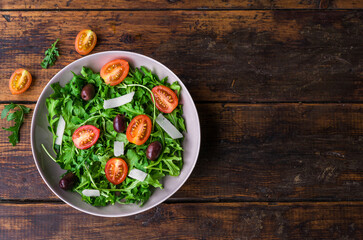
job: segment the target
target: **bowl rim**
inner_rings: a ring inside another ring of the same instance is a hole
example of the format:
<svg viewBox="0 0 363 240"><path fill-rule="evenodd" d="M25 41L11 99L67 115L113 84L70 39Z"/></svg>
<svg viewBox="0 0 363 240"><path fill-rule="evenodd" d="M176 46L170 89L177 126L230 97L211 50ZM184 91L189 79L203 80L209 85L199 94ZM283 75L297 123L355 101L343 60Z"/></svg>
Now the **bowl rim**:
<svg viewBox="0 0 363 240"><path fill-rule="evenodd" d="M141 208L135 212L123 214L113 215L100 214L85 210L67 201L54 191L46 179L43 175L39 164L35 156L35 152L36 152L34 144L35 140L35 115L39 110L40 106L39 101L37 101L32 116L30 137L31 143L31 148L34 161L38 171L41 177L48 187L57 197L70 206L82 212L92 215L102 217L125 217L135 215L149 210L153 208L162 203L169 198L179 190L184 184L190 176L194 169L200 152L201 139L201 135L200 122L198 112L193 99L188 90L183 83L176 74L163 64L156 60L150 57L137 53L129 51L104 51L82 57L68 64L60 70L51 78L43 89L41 93L38 98L39 99L45 94L45 90L51 85L56 77L62 74L73 64L85 59L93 57L99 55L115 53L118 54L127 54L134 55L145 58L153 63L162 67L168 70L175 79L177 79L183 90L183 95L186 94L192 101L192 107L196 114L196 118L195 122L199 131L197 133L197 151L189 172L182 181L179 186L172 190L171 193L166 196L159 201L145 208Z"/></svg>

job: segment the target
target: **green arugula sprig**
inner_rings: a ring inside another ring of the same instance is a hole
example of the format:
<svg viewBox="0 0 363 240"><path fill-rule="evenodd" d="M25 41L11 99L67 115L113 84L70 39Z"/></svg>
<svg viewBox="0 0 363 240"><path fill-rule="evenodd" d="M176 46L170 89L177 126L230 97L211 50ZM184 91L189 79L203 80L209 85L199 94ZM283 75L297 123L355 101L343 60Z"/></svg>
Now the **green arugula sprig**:
<svg viewBox="0 0 363 240"><path fill-rule="evenodd" d="M9 121L14 120L15 124L15 125L8 128L2 128L5 130L10 131L13 133L7 138L9 138L9 142L14 146L19 142L19 131L24 119L24 115L30 112L30 108L27 107L22 105L12 103L10 104L5 106L1 114L1 119L4 119L7 115L7 121ZM9 112L9 111L15 108L17 107L20 109L14 112L10 113Z"/></svg>
<svg viewBox="0 0 363 240"><path fill-rule="evenodd" d="M141 87L147 90L151 94L153 101L153 125L152 125L154 128L156 118L155 109L156 105L155 107L155 97L153 92L148 88L142 85L138 84L122 84L121 86L125 88L135 86Z"/></svg>
<svg viewBox="0 0 363 240"><path fill-rule="evenodd" d="M48 67L53 66L59 55L58 48L56 46L57 42L58 44L59 39L57 39L51 46L51 48L47 49L45 52L45 57L41 63L42 68L43 68L47 69Z"/></svg>

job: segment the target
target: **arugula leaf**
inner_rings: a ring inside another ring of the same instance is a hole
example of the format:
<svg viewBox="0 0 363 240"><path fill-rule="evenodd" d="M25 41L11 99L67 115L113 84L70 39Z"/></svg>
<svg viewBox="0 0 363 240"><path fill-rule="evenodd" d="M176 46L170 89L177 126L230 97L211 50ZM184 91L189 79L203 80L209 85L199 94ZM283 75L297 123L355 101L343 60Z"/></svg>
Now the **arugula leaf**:
<svg viewBox="0 0 363 240"><path fill-rule="evenodd" d="M58 44L59 39L57 39L51 46L51 48L47 49L45 52L45 57L41 63L41 67L45 69L46 69L51 66L53 66L59 55L58 48L56 46L57 42Z"/></svg>
<svg viewBox="0 0 363 240"><path fill-rule="evenodd" d="M176 81L172 83L170 87L172 90L176 90L177 92L177 96L179 99L181 87L177 81Z"/></svg>
<svg viewBox="0 0 363 240"><path fill-rule="evenodd" d="M22 124L23 123L24 115L30 112L30 108L27 107L22 105L11 103L9 105L5 105L5 106L1 114L1 119L4 119L7 115L7 121L9 121L14 120L15 124L13 124L15 125L8 128L3 128L5 127L1 128L8 131L10 131L13 133L7 138L9 138L9 142L14 146L19 142L19 131ZM16 108L16 107L20 109L14 112L10 113L9 112L9 111Z"/></svg>

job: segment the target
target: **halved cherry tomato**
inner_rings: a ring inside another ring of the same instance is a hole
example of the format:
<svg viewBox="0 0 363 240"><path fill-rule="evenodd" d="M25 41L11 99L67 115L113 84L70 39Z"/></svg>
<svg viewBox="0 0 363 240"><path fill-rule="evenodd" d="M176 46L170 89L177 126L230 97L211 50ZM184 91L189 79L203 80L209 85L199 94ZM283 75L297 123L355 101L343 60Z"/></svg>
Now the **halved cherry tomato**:
<svg viewBox="0 0 363 240"><path fill-rule="evenodd" d="M147 115L139 115L132 119L132 120L128 126L126 133L126 134L128 141L133 143L137 145L141 145L145 143L149 137L151 133L152 125L152 123L150 119Z"/></svg>
<svg viewBox="0 0 363 240"><path fill-rule="evenodd" d="M129 65L127 61L121 59L117 59L110 62L109 62L103 66L100 72L101 77L103 78L106 84L110 84L112 86L116 85L122 82L128 74L129 70Z"/></svg>
<svg viewBox="0 0 363 240"><path fill-rule="evenodd" d="M178 98L174 91L167 87L162 85L160 85L153 88L152 91L154 95L156 102L156 107L162 112L166 113L170 113L177 107L178 103Z"/></svg>
<svg viewBox="0 0 363 240"><path fill-rule="evenodd" d="M99 137L100 133L100 129L99 129L92 125L85 125L81 127L80 127L73 133L72 138L73 141L76 147L80 149L87 149L89 148L96 143Z"/></svg>
<svg viewBox="0 0 363 240"><path fill-rule="evenodd" d="M128 168L127 164L124 159L120 158L111 158L106 164L105 169L106 179L107 177L108 181L115 185L117 185L123 182L125 179L128 173Z"/></svg>
<svg viewBox="0 0 363 240"><path fill-rule="evenodd" d="M30 86L32 81L32 77L30 73L27 70L23 69L17 69L12 75L9 82L9 87L12 94L20 94L26 91Z"/></svg>
<svg viewBox="0 0 363 240"><path fill-rule="evenodd" d="M95 33L91 30L85 29L81 31L80 31L77 36L75 42L75 48L78 53L82 55L86 55L92 51L95 46L97 41L97 37Z"/></svg>

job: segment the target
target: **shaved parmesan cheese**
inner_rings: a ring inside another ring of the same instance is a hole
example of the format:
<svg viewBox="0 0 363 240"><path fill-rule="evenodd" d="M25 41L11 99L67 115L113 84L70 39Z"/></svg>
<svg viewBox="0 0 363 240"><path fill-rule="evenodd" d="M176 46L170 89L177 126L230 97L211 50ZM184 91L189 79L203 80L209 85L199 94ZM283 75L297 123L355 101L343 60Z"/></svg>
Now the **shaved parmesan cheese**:
<svg viewBox="0 0 363 240"><path fill-rule="evenodd" d="M90 189L86 189L82 191L82 194L89 197L93 197L100 196L100 191L98 190Z"/></svg>
<svg viewBox="0 0 363 240"><path fill-rule="evenodd" d="M148 174L140 170L136 169L131 169L128 175L128 176L134 179L141 181L141 182L144 181L147 175Z"/></svg>
<svg viewBox="0 0 363 240"><path fill-rule="evenodd" d="M156 119L156 121L165 132L169 134L171 138L175 139L182 138L183 136L168 119L167 119L160 113Z"/></svg>
<svg viewBox="0 0 363 240"><path fill-rule="evenodd" d="M116 157L124 154L124 142L114 141L114 154Z"/></svg>
<svg viewBox="0 0 363 240"><path fill-rule="evenodd" d="M62 138L64 133L65 127L65 121L63 117L61 116L60 116L57 127L56 134L57 138L56 139L55 144L60 145L62 144Z"/></svg>
<svg viewBox="0 0 363 240"><path fill-rule="evenodd" d="M127 94L119 97L107 100L104 100L104 106L103 104L104 109L106 109L118 107L128 103L132 101L134 96L135 92L131 92Z"/></svg>

